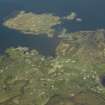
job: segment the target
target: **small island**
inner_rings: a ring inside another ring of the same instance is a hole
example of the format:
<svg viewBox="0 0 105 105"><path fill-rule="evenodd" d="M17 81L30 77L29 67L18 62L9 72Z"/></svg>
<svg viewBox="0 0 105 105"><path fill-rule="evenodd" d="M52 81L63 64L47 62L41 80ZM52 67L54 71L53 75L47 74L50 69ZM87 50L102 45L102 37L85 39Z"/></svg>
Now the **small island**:
<svg viewBox="0 0 105 105"><path fill-rule="evenodd" d="M54 29L52 27L56 25L61 23L60 18L59 16L55 16L51 14L41 13L43 14L37 14L30 12L21 11L21 12L16 15L16 16L12 18L11 16L11 18L6 20L3 24L5 26L12 29L18 30L22 32L27 34L36 35L43 34L43 35L45 34L49 36L50 37L52 37L54 34Z"/></svg>
<svg viewBox="0 0 105 105"><path fill-rule="evenodd" d="M77 14L75 12L71 12L70 14L64 17L64 19L70 20L70 21L74 20L77 16Z"/></svg>

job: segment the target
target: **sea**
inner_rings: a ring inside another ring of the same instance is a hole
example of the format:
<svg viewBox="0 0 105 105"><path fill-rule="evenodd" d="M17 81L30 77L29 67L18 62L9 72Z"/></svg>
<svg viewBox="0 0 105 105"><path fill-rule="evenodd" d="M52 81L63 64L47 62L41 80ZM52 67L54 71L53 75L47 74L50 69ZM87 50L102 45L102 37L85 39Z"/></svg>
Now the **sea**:
<svg viewBox="0 0 105 105"><path fill-rule="evenodd" d="M13 16L10 14L13 14L17 12L18 11L24 10L28 12L39 13L51 13L55 15L57 15L61 17L65 16L71 13L72 12L76 12L78 18L81 18L82 20L81 22L75 21L64 21L60 27L67 28L68 31L73 32L83 30L91 30L104 29L105 27L105 0L0 0L0 54L4 53L4 52L7 48L14 47L22 46L23 47L28 47L31 49L36 49L38 50L40 54L47 56L54 56L55 54L55 50L57 46L60 41L60 39L56 37L50 38L44 35L35 36L31 35L26 35L18 31L10 29L7 28L2 25L3 21L8 17Z"/></svg>

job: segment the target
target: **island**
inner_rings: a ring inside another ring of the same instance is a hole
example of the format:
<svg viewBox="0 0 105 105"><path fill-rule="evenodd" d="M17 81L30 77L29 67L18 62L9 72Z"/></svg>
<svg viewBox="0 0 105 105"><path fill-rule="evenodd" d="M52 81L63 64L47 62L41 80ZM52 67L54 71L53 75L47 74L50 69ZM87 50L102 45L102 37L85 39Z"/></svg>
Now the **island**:
<svg viewBox="0 0 105 105"><path fill-rule="evenodd" d="M47 35L47 36L51 37L53 36L55 31L54 31L53 27L56 26L56 25L61 23L60 18L59 16L55 16L52 14L43 13L41 14L37 14L30 12L20 11L15 17L11 17L5 21L4 21L3 25L9 28L17 30L22 32L26 34L35 35L39 35L39 34L43 35Z"/></svg>
<svg viewBox="0 0 105 105"><path fill-rule="evenodd" d="M56 49L56 57L46 57L43 55L41 55L38 51L34 49L30 49L26 47L21 47L14 48L12 47L7 49L4 54L0 56L0 105L105 105L105 30L103 29L104 30L88 31L83 31L72 33L72 37L68 37L62 38Z"/></svg>
<svg viewBox="0 0 105 105"><path fill-rule="evenodd" d="M69 21L76 19L77 15L76 12L70 12L70 14L66 16L64 16L64 19L71 20Z"/></svg>
<svg viewBox="0 0 105 105"><path fill-rule="evenodd" d="M57 35L58 37L57 32L58 34L57 29L56 27L60 25L64 22L64 20L70 21L74 21L74 20L78 22L82 22L82 19L81 18L77 18L77 14L75 12L71 12L69 15L65 16L62 17L47 13L38 14L30 12L22 11L18 12L15 16L12 17L12 16L8 18L3 22L3 26L8 27L8 28L16 30L29 35L33 35L36 36L41 35L45 35L49 37L52 37ZM65 31L61 29L60 35L61 34L62 36L62 31Z"/></svg>

